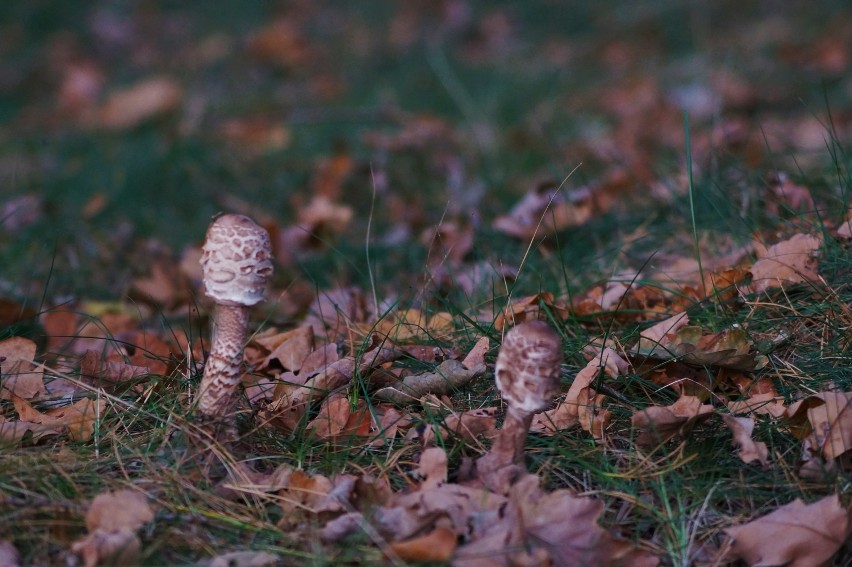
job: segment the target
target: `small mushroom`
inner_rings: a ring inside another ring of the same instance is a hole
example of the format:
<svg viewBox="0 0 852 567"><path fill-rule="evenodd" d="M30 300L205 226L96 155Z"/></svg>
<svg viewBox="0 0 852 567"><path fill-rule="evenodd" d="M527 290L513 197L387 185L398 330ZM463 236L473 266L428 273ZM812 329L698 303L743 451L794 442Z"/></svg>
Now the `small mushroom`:
<svg viewBox="0 0 852 567"><path fill-rule="evenodd" d="M525 471L523 456L526 437L534 414L547 408L559 390L560 367L562 360L561 340L559 334L548 323L541 321L530 321L515 326L506 334L498 355L495 367L496 385L507 405L507 411L503 426L499 432L489 452L477 461L477 472L484 484L495 491L505 492L514 480Z"/></svg>
<svg viewBox="0 0 852 567"><path fill-rule="evenodd" d="M214 423L231 423L231 412L240 378L244 347L247 339L249 308L264 299L267 282L272 274L271 243L268 232L247 216L236 214L224 214L214 218L207 231L201 261L205 294L216 302L216 307L213 319L213 339L197 398L197 406L204 420Z"/></svg>

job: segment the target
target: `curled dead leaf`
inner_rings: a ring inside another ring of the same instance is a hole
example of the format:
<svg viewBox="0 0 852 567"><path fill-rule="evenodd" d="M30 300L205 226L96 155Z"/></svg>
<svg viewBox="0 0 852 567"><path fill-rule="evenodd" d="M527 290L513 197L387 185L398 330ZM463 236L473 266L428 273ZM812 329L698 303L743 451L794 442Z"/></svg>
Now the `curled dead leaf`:
<svg viewBox="0 0 852 567"><path fill-rule="evenodd" d="M390 543L390 548L402 561L430 561L439 562L448 560L454 552L457 546L457 537L452 529L439 526L427 534L402 541Z"/></svg>
<svg viewBox="0 0 852 567"><path fill-rule="evenodd" d="M183 92L180 86L171 79L163 77L155 77L147 79L111 94L103 105L97 110L94 125L111 130L124 130L136 127L142 123L156 117L175 110L180 106L183 96Z"/></svg>
<svg viewBox="0 0 852 567"><path fill-rule="evenodd" d="M852 533L850 511L842 506L839 497L835 494L809 504L797 499L764 516L742 525L726 528L725 532L732 540L731 548L727 555L730 560L740 559L751 565L787 565L793 567L817 567L827 564Z"/></svg>
<svg viewBox="0 0 852 567"><path fill-rule="evenodd" d="M751 287L753 291L760 292L775 288L786 287L792 284L820 281L817 271L817 255L822 244L820 237L803 234L797 234L789 239L778 243L768 248L758 261L751 267L752 279Z"/></svg>
<svg viewBox="0 0 852 567"><path fill-rule="evenodd" d="M738 454L744 463L750 463L756 460L764 467L768 466L768 450L766 444L762 442L757 442L752 439L752 435L755 424L753 418L736 417L732 415L722 415L723 420L733 434L733 441L738 447Z"/></svg>
<svg viewBox="0 0 852 567"><path fill-rule="evenodd" d="M631 419L632 425L641 432L636 440L637 444L644 446L652 446L663 443L676 436L683 436L697 423L706 419L713 414L713 406L709 404L702 405L698 397L683 395L675 403L669 406L652 406L634 413Z"/></svg>
<svg viewBox="0 0 852 567"><path fill-rule="evenodd" d="M31 399L46 393L43 377L43 369L32 364L36 354L36 344L31 340L21 337L13 337L0 341L0 399L9 400L16 396L25 399Z"/></svg>
<svg viewBox="0 0 852 567"><path fill-rule="evenodd" d="M449 393L485 373L485 365L481 364L471 369L466 368L460 361L450 359L443 362L433 371L407 377L400 383L392 387L381 388L374 393L375 399L401 404L417 401L420 397L428 393L440 395Z"/></svg>

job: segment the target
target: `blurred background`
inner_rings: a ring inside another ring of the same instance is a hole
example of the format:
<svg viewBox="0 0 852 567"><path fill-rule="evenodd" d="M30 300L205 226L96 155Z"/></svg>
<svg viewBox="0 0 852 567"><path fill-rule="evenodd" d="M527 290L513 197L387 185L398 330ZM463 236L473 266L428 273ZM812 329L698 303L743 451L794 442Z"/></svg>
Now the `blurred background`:
<svg viewBox="0 0 852 567"><path fill-rule="evenodd" d="M273 232L286 278L307 276L321 285L362 282L367 227L378 271L396 279L395 266L415 268L426 260L420 234L443 220L474 227L479 255L520 258L525 247L493 228L492 221L538 184L566 182L565 191L595 190L623 208L620 215L608 217L611 206L599 203L600 228L568 235L604 267L625 236L653 217L670 236L673 218L688 224L686 140L689 133L693 172L700 184L698 225L748 237L766 211L758 191L780 175L807 176L811 190L842 194L852 111L852 6L846 1L538 1L520 2L449 0L330 2L96 0L58 3L46 0L6 0L0 18L0 289L5 296L110 296L126 292L133 278L149 271L151 257L185 254L185 247L199 244L210 216L224 210L254 215ZM657 203L638 213L630 203Z"/></svg>

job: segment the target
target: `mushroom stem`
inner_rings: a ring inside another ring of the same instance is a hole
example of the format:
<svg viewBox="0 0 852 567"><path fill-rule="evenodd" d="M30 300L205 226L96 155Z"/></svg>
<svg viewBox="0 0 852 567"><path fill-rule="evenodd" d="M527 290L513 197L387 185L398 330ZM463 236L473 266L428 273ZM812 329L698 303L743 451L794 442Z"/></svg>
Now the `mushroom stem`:
<svg viewBox="0 0 852 567"><path fill-rule="evenodd" d="M240 379L244 348L247 336L249 308L242 306L217 304L213 322L213 341L209 355L205 365L204 372L199 391L199 412L207 419L223 418L230 421L230 411Z"/></svg>
<svg viewBox="0 0 852 567"><path fill-rule="evenodd" d="M527 434L533 418L533 413L513 411L513 407L508 409L502 428L498 432L488 453L477 460L476 466L478 475L485 485L493 489L512 483L517 476L525 471L524 450Z"/></svg>

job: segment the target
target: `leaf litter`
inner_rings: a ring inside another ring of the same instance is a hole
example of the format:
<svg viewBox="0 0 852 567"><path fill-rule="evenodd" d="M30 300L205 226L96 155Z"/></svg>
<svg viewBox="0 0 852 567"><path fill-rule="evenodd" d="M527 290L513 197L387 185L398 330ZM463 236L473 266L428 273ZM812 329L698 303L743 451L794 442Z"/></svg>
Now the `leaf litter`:
<svg viewBox="0 0 852 567"><path fill-rule="evenodd" d="M726 426L738 466L771 470L786 458L769 440L774 434L797 439L796 482L827 482L848 471L852 448L852 393L828 383L816 388L790 380L772 349L789 347L790 334L746 320L720 327L695 312L709 305L733 321L736 308L758 309L762 303L784 304L805 290L828 293L820 264L829 246L847 246L851 214L822 219L824 205L807 186L774 172L761 190L770 216L798 215L771 237L757 234L749 245L687 256L680 250L656 259L643 269L610 270L610 276L569 293L559 286L502 295L524 272L523 265L481 259L482 227L537 248L535 252L552 259L562 236L635 206L635 179L640 179L651 203L671 202L683 179L658 179L651 169L653 145L679 150L678 106L688 107L694 116L717 116L723 103L736 110L693 140L697 156L714 147L743 154L754 164L767 159L761 142L744 131L740 109L774 103L740 76L713 70L708 86L667 91L649 79L630 74L590 104L614 120L604 142L590 126L577 153L599 163L620 163L577 190L551 182L525 182L529 188L509 210L455 216L432 225L415 212L421 203L387 189L383 161L413 151L447 175L448 190L470 194L470 208L479 208L476 173L450 154L463 147L464 135L440 116L390 112L388 129L364 132L362 142L383 156L369 165L376 191L394 207L384 241L414 246L424 259L424 288L440 296L457 287L469 297L484 290L504 289L461 314L441 302L350 286L325 287L278 280L271 294L278 302L252 312L259 327L246 346L239 411L244 431L308 438L327 450L387 451L388 462L346 466L347 472L326 476L311 469L311 459L270 467L264 458L241 459L242 446L208 480L218 480L216 494L239 503L264 495L281 510L276 529L314 535L341 547L366 534L387 560L448 562L455 565L654 565L667 562L657 529L625 520L636 508L660 506L651 494L608 493L549 463L549 451L579 439L617 459L691 450L707 423ZM155 316L205 312L194 246L186 248L183 262L157 256L127 288L136 302L56 304L39 314L43 343L15 336L0 341L2 450L97 442L100 427L127 419L139 405L175 390L181 412L190 412L191 384L207 352L206 337L152 326ZM475 471L505 424L505 402L490 396L471 398L493 369L492 345L517 324L545 319L569 336L581 333L587 343L563 369L560 395L532 420L528 459L538 473L519 469L487 486ZM199 118L210 101L169 76L149 73L126 86L117 85L97 60L75 56L56 81L57 115L85 128L128 134L179 120L178 136L207 127ZM798 498L749 522L722 516L704 545L725 560L753 564L821 565L831 560L851 534L847 498L834 494L807 504ZM348 189L360 183L367 161L340 147L309 166L309 192L290 199L295 216L287 222L265 208L249 210L272 234L276 261L294 272L348 238L364 210ZM93 499L85 520L87 534L65 546L87 565L135 563L147 542L138 532L158 516L142 492L163 496L147 481L144 489L104 492ZM313 43L296 19L284 14L239 38L210 39L192 52L201 66L231 56L236 43L259 73L307 74L307 66L329 64L324 46ZM217 138L242 151L241 159L258 160L299 144L294 127L263 109L249 116L227 117L212 125ZM464 58L498 61L516 41L509 17L499 11L477 23L448 8L442 24L472 27ZM52 203L16 198L3 201L4 232L24 231L54 209ZM135 33L104 16L93 20L92 35L130 48L137 60L155 57ZM815 67L834 74L846 67L843 38L831 37L811 57ZM626 37L606 49L604 64L622 72L635 62L638 44ZM273 565L278 556L238 550L212 557L207 564ZM394 42L410 45L411 19L418 20L417 7L405 7L394 17ZM317 71L309 90L326 101L341 95L346 86ZM769 122L765 134L772 143L796 148L815 143ZM100 191L79 210L88 221L106 213L114 203ZM12 299L1 298L11 325L33 315ZM21 563L13 544L0 539L0 554L9 565ZM625 258L644 232L623 237ZM580 56L552 44L553 60ZM251 208L250 203L222 196L229 209ZM475 133L481 148L488 148L488 131ZM545 437L557 443L541 451Z"/></svg>

